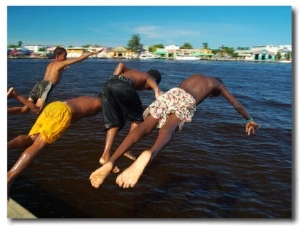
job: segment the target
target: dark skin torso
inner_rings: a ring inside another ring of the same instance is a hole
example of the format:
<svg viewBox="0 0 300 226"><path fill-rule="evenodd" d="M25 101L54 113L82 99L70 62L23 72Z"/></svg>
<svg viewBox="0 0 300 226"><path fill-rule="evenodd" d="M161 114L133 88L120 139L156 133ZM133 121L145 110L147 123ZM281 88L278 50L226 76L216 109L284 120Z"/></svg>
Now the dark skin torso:
<svg viewBox="0 0 300 226"><path fill-rule="evenodd" d="M100 97L85 96L81 96L76 98L67 100L65 101L68 105L70 108L72 112L72 123L75 122L84 117L92 116L97 114L98 113L102 110L102 99L98 98Z"/></svg>
<svg viewBox="0 0 300 226"><path fill-rule="evenodd" d="M200 74L194 74L180 84L179 87L184 90L190 94L194 97L196 101L196 105L200 104L200 103L208 97L213 97L212 93L213 91L217 91L228 100L237 111L244 116L245 119L249 119L250 117L246 111L243 106L226 88L220 81L213 77L207 76Z"/></svg>

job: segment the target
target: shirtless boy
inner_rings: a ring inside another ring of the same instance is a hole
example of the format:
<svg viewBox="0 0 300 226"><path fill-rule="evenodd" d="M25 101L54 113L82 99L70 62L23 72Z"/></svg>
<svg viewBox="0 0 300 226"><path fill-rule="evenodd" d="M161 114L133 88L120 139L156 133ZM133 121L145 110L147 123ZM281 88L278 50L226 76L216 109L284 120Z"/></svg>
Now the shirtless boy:
<svg viewBox="0 0 300 226"><path fill-rule="evenodd" d="M46 104L49 96L52 90L59 82L61 78L63 72L69 65L77 63L82 61L86 59L90 56L94 54L100 53L103 49L103 48L97 51L92 52L73 59L67 59L67 52L63 47L58 47L53 51L54 57L54 61L50 62L47 67L43 80L37 82L30 92L28 98L34 105L30 105L28 106L24 105L23 107L14 107L8 108L8 114L27 114L30 110L37 114L39 114ZM9 96L9 90L6 96Z"/></svg>
<svg viewBox="0 0 300 226"><path fill-rule="evenodd" d="M163 94L156 100L144 111L143 116L145 120L134 130L129 133L111 157L104 165L93 172L90 176L90 180L93 187L98 188L113 169L116 160L142 138L151 133L156 127L160 128L158 137L152 147L148 150L143 151L135 161L117 177L116 182L119 186L125 188L134 187L138 181L144 170L151 160L168 144L176 130L181 130L185 122L190 122L196 109L196 106L208 97L216 97L220 95L224 96L227 100L236 110L240 114L246 119L245 131L249 135L256 132L254 131L260 127L247 112L243 106L226 88L223 83L219 78L206 76L201 74L193 74L179 85L179 87L170 89L169 91Z"/></svg>
<svg viewBox="0 0 300 226"><path fill-rule="evenodd" d="M24 147L26 149L11 169L7 172L7 194L9 194L10 187L14 181L23 171L27 169L34 160L44 149L61 137L68 127L73 123L84 117L93 116L102 111L102 101L100 97L85 96L81 96L76 98L63 101L56 101L47 105L40 114L28 135L21 135L9 141L7 145L7 150ZM16 98L20 96L13 88L10 93L10 96ZM23 97L22 100L24 105L32 102Z"/></svg>
<svg viewBox="0 0 300 226"><path fill-rule="evenodd" d="M102 165L109 159L112 146L116 136L117 132L123 128L127 120L131 122L130 132L131 131L144 120L142 116L144 109L137 90L153 90L157 99L161 92L158 86L161 80L161 74L156 70L152 69L146 72L142 72L137 70L128 68L125 64L119 63L116 68L112 77L104 84L102 92L103 108L103 114L104 126L106 131L106 140L103 153L99 161ZM136 159L128 150L124 155L131 159Z"/></svg>

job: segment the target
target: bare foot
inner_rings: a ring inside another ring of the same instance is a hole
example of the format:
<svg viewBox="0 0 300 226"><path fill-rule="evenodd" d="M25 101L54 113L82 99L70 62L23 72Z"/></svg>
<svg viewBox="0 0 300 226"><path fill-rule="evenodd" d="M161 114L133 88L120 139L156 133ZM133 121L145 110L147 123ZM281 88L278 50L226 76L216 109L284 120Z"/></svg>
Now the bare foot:
<svg viewBox="0 0 300 226"><path fill-rule="evenodd" d="M108 162L101 167L96 170L91 174L89 178L91 183L93 187L97 188L103 183L104 179L108 176L111 171L113 167L113 164L110 162Z"/></svg>
<svg viewBox="0 0 300 226"><path fill-rule="evenodd" d="M100 164L103 165L108 161L106 160L105 159L101 157L99 161Z"/></svg>
<svg viewBox="0 0 300 226"><path fill-rule="evenodd" d="M144 151L143 151L141 155L126 169L117 177L116 182L119 186L125 188L134 187L144 170L151 158L151 152L148 150Z"/></svg>
<svg viewBox="0 0 300 226"><path fill-rule="evenodd" d="M110 156L109 152L104 152L101 157L99 161L100 164L103 165L109 160Z"/></svg>
<svg viewBox="0 0 300 226"><path fill-rule="evenodd" d="M124 157L125 156L130 159L132 160L136 160L136 158L130 151L126 151L128 152L124 153Z"/></svg>
<svg viewBox="0 0 300 226"><path fill-rule="evenodd" d="M116 165L114 169L113 168L113 173L117 173L121 171L120 170Z"/></svg>
<svg viewBox="0 0 300 226"><path fill-rule="evenodd" d="M14 87L12 87L8 90L7 95L8 96L6 97L11 98L15 96L15 92Z"/></svg>

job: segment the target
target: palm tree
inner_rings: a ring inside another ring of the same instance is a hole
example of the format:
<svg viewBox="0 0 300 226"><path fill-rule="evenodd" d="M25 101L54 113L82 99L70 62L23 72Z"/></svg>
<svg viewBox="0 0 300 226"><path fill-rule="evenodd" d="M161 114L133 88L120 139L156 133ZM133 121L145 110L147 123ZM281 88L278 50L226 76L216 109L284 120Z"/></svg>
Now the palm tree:
<svg viewBox="0 0 300 226"><path fill-rule="evenodd" d="M140 44L140 39L141 39L139 35L140 34L136 34L132 35L132 36L128 43L128 49L129 49L134 52L136 52L140 50L142 46L141 42Z"/></svg>
<svg viewBox="0 0 300 226"><path fill-rule="evenodd" d="M185 42L180 48L181 49L193 49L193 46L189 43Z"/></svg>

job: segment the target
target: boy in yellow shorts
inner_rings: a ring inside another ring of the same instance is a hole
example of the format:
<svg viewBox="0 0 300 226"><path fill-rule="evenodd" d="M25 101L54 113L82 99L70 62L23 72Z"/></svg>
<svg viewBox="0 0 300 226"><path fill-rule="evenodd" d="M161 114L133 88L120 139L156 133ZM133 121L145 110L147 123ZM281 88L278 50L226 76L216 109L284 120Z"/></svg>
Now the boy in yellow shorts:
<svg viewBox="0 0 300 226"><path fill-rule="evenodd" d="M102 100L100 97L84 96L79 97L63 101L56 101L47 105L41 113L30 131L28 135L21 135L9 141L7 145L7 150L18 148L25 147L26 149L11 169L7 172L7 195L13 182L34 160L39 155L41 151L61 137L68 127L73 123L84 117L93 116L102 111ZM10 97L19 98L24 105L34 104L17 93L15 89L11 88L9 93Z"/></svg>

